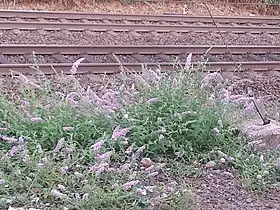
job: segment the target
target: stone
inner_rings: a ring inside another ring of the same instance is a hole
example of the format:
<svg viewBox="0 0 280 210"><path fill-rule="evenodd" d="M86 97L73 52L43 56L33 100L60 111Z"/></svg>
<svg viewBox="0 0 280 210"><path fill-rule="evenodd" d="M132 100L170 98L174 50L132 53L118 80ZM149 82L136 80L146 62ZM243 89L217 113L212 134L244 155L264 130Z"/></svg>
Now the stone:
<svg viewBox="0 0 280 210"><path fill-rule="evenodd" d="M249 147L255 150L260 151L276 150L280 150L280 123L273 120L268 124L266 125L257 124L256 122L247 122L240 126L241 131L251 140L248 144Z"/></svg>
<svg viewBox="0 0 280 210"><path fill-rule="evenodd" d="M213 161L208 161L210 162L206 163L205 167L206 165L206 168L214 168L216 165L217 164Z"/></svg>
<svg viewBox="0 0 280 210"><path fill-rule="evenodd" d="M143 167L147 168L151 166L152 164L153 166L153 161L149 158L142 158L141 162L140 162Z"/></svg>

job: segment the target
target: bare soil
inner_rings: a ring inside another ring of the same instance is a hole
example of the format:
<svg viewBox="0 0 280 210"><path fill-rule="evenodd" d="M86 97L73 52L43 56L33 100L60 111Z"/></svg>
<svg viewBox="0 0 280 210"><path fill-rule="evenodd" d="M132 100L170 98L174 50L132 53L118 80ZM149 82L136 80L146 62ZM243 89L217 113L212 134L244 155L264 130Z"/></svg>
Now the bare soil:
<svg viewBox="0 0 280 210"><path fill-rule="evenodd" d="M264 210L268 209L272 210L276 210L280 209L280 203L279 190L273 189L267 191L263 191L261 195L257 195L256 193L250 192L246 190L238 177L238 173L234 171L213 170L205 171L202 176L197 179L193 179L189 182L191 182L194 190L192 191L196 194L197 209L206 210L245 210Z"/></svg>
<svg viewBox="0 0 280 210"><path fill-rule="evenodd" d="M270 72L254 72L232 73L227 73L227 77L230 81L230 84L235 84L231 87L233 87L233 93L238 94L247 94L250 89L254 96L259 99L260 103L259 104L261 110L271 119L275 120L280 121L280 73L276 71L272 71Z"/></svg>

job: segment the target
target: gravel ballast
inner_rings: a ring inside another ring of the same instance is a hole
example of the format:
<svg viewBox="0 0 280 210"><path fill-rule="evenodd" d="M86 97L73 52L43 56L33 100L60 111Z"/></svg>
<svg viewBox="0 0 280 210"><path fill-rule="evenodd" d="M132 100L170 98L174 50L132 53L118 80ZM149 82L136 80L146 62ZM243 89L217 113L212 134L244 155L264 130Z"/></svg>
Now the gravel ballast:
<svg viewBox="0 0 280 210"><path fill-rule="evenodd" d="M87 45L195 45L224 45L225 43L229 45L280 45L280 34L271 35L265 34L258 34L254 35L248 34L239 34L225 33L221 35L216 33L197 33L193 32L187 33L182 33L175 35L172 33L157 33L157 35L150 33L138 33L139 37L134 34L129 32L122 32L111 34L113 33L101 32L80 32L58 31L17 31L8 30L6 31L0 31L0 44L61 44L68 45L66 44Z"/></svg>

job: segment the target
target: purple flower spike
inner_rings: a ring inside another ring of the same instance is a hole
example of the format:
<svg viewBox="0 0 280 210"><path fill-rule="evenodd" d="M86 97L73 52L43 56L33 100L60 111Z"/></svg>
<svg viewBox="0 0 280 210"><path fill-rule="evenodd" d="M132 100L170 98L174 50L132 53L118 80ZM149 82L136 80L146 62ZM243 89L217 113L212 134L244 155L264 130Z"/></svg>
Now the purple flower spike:
<svg viewBox="0 0 280 210"><path fill-rule="evenodd" d="M150 100L149 98L147 102L152 103L154 103L158 101L157 98L150 98Z"/></svg>
<svg viewBox="0 0 280 210"><path fill-rule="evenodd" d="M120 126L117 126L114 130L111 138L114 140L116 140L121 137L125 137L129 131L130 129L128 128L120 129Z"/></svg>
<svg viewBox="0 0 280 210"><path fill-rule="evenodd" d="M95 143L95 144L91 146L91 150L92 148L94 153L98 153L104 144L104 140L101 140Z"/></svg>

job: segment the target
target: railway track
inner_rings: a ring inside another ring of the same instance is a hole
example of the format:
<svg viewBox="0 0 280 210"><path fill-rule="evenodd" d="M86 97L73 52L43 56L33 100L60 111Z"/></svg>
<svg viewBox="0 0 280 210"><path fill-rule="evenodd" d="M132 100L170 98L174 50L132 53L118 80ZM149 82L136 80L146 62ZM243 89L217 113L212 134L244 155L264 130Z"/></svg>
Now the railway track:
<svg viewBox="0 0 280 210"><path fill-rule="evenodd" d="M74 61L80 58L86 58L80 65L78 73L116 73L120 71L120 66L136 72L141 72L144 64L150 68L160 67L164 71L176 69L180 66L175 64L184 65L187 57L189 53L193 53L192 60L194 66L200 65L201 58L207 59L207 70L217 70L217 69L229 71L238 69L239 71L250 70L260 71L275 70L280 71L280 46L227 46L231 53L230 55L225 46L213 46L210 50L208 46L114 46L63 46L37 45L33 46L17 45L0 45L1 54L0 55L0 75L10 74L10 70L15 70L24 73L28 73L32 72L31 66L37 66L43 73L48 74L54 73L53 67L58 72L62 71L66 73L69 73Z"/></svg>
<svg viewBox="0 0 280 210"><path fill-rule="evenodd" d="M218 25L219 29L218 30L210 16L195 16L173 15L164 15L160 16L150 15L130 15L108 14L77 13L61 12L22 11L6 11L0 10L0 29L5 30L15 29L26 30L35 30L39 29L50 30L57 30L66 29L70 31L81 31L85 30L98 31L128 31L145 32L149 31L164 32L168 32L172 31L177 32L188 32L192 31L197 32L219 32L246 33L267 33L271 34L280 32L280 17L224 17L220 16L214 17L215 21Z"/></svg>

